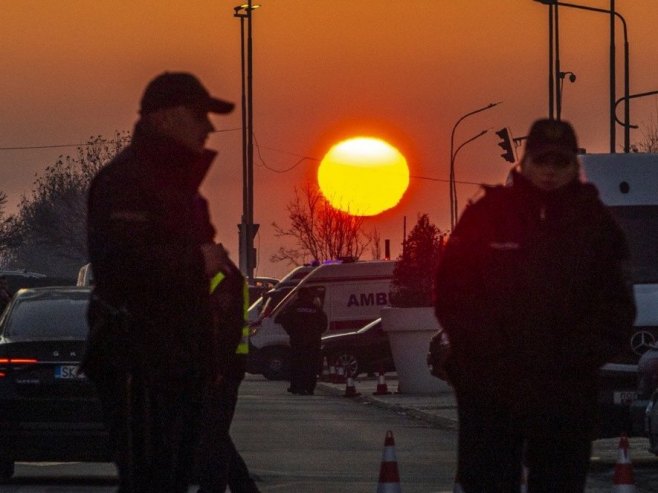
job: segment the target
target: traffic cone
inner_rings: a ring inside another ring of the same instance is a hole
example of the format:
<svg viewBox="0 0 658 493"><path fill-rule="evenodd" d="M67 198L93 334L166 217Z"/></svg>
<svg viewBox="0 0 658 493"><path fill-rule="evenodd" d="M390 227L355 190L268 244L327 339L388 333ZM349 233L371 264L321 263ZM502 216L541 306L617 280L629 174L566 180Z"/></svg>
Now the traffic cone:
<svg viewBox="0 0 658 493"><path fill-rule="evenodd" d="M322 369L320 379L325 382L330 380L329 379L330 375L329 374L329 369L328 362L326 357L323 358Z"/></svg>
<svg viewBox="0 0 658 493"><path fill-rule="evenodd" d="M615 465L613 481L613 493L635 493L636 491L634 476L632 465L629 452L629 443L626 435L622 434L619 444L617 461Z"/></svg>
<svg viewBox="0 0 658 493"><path fill-rule="evenodd" d="M344 397L355 397L361 395L360 393L356 392L356 390L353 378L350 376L348 376L346 382L346 386L345 390Z"/></svg>
<svg viewBox="0 0 658 493"><path fill-rule="evenodd" d="M338 366L337 368L336 379L336 383L346 383L345 372L344 367L342 366Z"/></svg>
<svg viewBox="0 0 658 493"><path fill-rule="evenodd" d="M373 395L382 395L391 394L391 393L388 389L385 379L385 375L383 369L380 369L377 387L375 392L373 392Z"/></svg>
<svg viewBox="0 0 658 493"><path fill-rule="evenodd" d="M394 439L392 431L386 431L384 448L380 467L379 480L377 489L377 493L401 493L400 481L395 449Z"/></svg>

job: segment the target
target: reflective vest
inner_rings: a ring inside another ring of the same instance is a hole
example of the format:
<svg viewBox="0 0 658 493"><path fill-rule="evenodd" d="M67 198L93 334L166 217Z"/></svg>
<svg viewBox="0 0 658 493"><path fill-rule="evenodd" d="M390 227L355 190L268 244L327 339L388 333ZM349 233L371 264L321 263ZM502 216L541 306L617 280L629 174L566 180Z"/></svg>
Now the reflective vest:
<svg viewBox="0 0 658 493"><path fill-rule="evenodd" d="M250 329L246 321L248 319L249 297L248 284L245 279L243 283L242 299L243 305L243 319L245 323L242 328L241 339L236 349L236 354L248 355L249 350L249 346L248 342ZM226 277L224 273L220 271L210 280L210 288L209 293L212 294Z"/></svg>

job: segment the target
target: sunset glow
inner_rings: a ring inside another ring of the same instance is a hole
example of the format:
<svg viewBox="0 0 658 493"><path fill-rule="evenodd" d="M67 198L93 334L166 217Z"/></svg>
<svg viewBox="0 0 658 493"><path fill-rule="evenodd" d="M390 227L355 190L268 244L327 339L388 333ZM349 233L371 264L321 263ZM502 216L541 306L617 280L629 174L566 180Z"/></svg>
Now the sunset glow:
<svg viewBox="0 0 658 493"><path fill-rule="evenodd" d="M323 158L318 170L318 184L323 194L333 207L353 215L366 216L376 215L397 205L409 186L409 170L406 159L397 149L381 139L370 137L355 137L341 142L333 146Z"/></svg>

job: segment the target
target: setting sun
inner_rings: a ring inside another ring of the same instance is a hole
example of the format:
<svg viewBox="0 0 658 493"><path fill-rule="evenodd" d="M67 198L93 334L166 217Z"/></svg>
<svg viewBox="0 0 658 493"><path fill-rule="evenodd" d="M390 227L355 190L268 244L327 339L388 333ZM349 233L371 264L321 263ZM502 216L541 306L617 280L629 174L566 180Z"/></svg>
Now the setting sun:
<svg viewBox="0 0 658 493"><path fill-rule="evenodd" d="M409 185L409 171L406 159L397 149L381 139L370 137L355 137L343 141L333 146L323 158L318 169L318 184L324 196L335 208L353 215L366 216L376 215L397 205Z"/></svg>

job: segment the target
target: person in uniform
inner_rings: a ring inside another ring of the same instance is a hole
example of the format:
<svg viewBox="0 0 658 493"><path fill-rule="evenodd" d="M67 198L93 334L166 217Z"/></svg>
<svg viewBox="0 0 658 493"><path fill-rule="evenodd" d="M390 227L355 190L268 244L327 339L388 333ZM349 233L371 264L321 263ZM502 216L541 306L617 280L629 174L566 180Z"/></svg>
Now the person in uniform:
<svg viewBox="0 0 658 493"><path fill-rule="evenodd" d="M316 386L318 370L320 365L321 334L327 329L328 320L325 313L315 300L313 290L303 287L298 290L297 299L284 308L275 318L275 322L281 324L290 338L290 386L289 391L297 395L313 395Z"/></svg>
<svg viewBox="0 0 658 493"><path fill-rule="evenodd" d="M189 73L165 72L152 80L145 89L131 143L92 179L88 200L88 248L95 284L88 312L90 331L87 349L81 369L96 385L116 454L120 493L187 493L195 440L194 427L197 423L202 391L213 377L209 341L212 334L212 316L208 291L209 280L220 268L223 255L220 247L213 242L215 231L209 220L207 201L199 194L199 187L217 153L204 148L207 137L214 129L208 117L209 113L225 114L233 110L233 104L211 96L197 78Z"/></svg>
<svg viewBox="0 0 658 493"><path fill-rule="evenodd" d="M211 279L210 286L211 307L213 316L213 332L212 343L214 369L213 373L214 377L203 400L198 454L200 487L197 493L224 493L228 485L232 493L259 493L259 489L250 474L247 465L237 449L230 435L230 428L237 404L239 387L245 375L249 330L247 315L249 304L248 286L244 277L238 268L225 253L220 271Z"/></svg>
<svg viewBox="0 0 658 493"><path fill-rule="evenodd" d="M599 367L615 356L629 339L635 314L632 291L624 266L629 254L624 234L600 199L596 187L579 179L578 145L573 127L565 121L542 119L533 124L528 135L524 155L508 186L486 187L484 196L465 209L441 256L436 276L435 313L450 342L449 355L436 359L444 364L447 377L456 392L459 421L458 479L466 493L519 491L522 461L528 466L528 492L584 492L596 422Z"/></svg>

